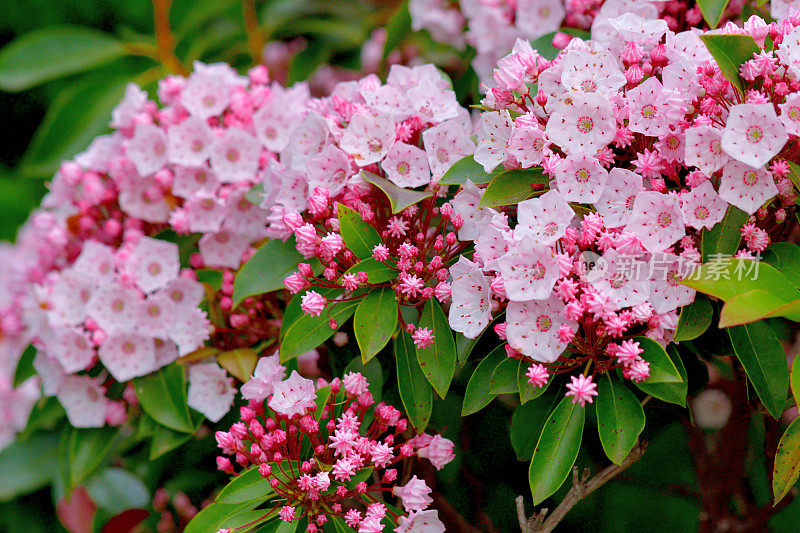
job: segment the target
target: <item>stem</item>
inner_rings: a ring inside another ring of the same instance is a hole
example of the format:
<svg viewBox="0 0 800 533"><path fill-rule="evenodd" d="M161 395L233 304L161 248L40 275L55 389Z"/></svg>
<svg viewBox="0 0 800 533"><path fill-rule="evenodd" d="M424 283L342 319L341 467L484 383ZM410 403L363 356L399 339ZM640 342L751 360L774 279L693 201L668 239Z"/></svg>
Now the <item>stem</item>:
<svg viewBox="0 0 800 533"><path fill-rule="evenodd" d="M189 71L186 68L174 54L174 38L171 31L169 19L169 13L172 0L152 0L154 12L154 24L158 55L159 60L170 73L184 75L188 75Z"/></svg>
<svg viewBox="0 0 800 533"><path fill-rule="evenodd" d="M573 467L573 485L557 508L547 517L547 509L543 509L535 515L529 518L525 518L524 501L522 496L518 496L516 500L517 514L522 533L532 533L537 532L551 533L571 509L576 504L629 467L641 458L647 447L647 442L639 441L620 465L610 465L590 479L588 469L579 475L577 466Z"/></svg>
<svg viewBox="0 0 800 533"><path fill-rule="evenodd" d="M264 36L259 25L258 20L257 12L255 4L255 0L242 0L242 7L245 29L247 34L248 48L254 64L260 64L262 53L265 43Z"/></svg>

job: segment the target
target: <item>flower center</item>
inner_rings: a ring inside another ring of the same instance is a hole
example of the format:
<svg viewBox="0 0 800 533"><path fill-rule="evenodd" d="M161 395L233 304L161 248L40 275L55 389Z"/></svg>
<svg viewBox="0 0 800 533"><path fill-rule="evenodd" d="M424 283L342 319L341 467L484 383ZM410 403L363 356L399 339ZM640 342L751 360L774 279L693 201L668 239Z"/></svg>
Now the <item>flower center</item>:
<svg viewBox="0 0 800 533"><path fill-rule="evenodd" d="M587 133L591 131L593 127L593 121L591 117L585 116L579 118L577 122L577 129L582 133Z"/></svg>
<svg viewBox="0 0 800 533"><path fill-rule="evenodd" d="M763 131L760 126L753 125L748 128L746 133L746 137L749 142L753 144L757 143L762 140L763 136Z"/></svg>
<svg viewBox="0 0 800 533"><path fill-rule="evenodd" d="M644 118L651 119L655 117L656 113L656 107L651 104L647 104L642 107L641 113Z"/></svg>
<svg viewBox="0 0 800 533"><path fill-rule="evenodd" d="M743 177L743 183L748 186L754 186L758 181L758 174L754 171L746 171Z"/></svg>
<svg viewBox="0 0 800 533"><path fill-rule="evenodd" d="M664 212L663 212L658 215L657 219L657 223L660 227L664 228L670 225L671 221L671 217L668 213Z"/></svg>
<svg viewBox="0 0 800 533"><path fill-rule="evenodd" d="M552 321L549 316L544 315L540 315L536 320L536 328L541 332L546 332L552 328Z"/></svg>
<svg viewBox="0 0 800 533"><path fill-rule="evenodd" d="M587 183L589 180L590 176L590 172L585 168L580 168L575 174L575 176L576 180L580 183Z"/></svg>
<svg viewBox="0 0 800 533"><path fill-rule="evenodd" d="M544 278L546 271L546 269L542 263L537 261L537 262L531 269L531 277L535 280L540 280Z"/></svg>
<svg viewBox="0 0 800 533"><path fill-rule="evenodd" d="M226 153L226 157L228 161L234 163L238 161L240 156L238 150L232 149Z"/></svg>
<svg viewBox="0 0 800 533"><path fill-rule="evenodd" d="M153 263L150 263L147 270L150 275L154 276L158 275L161 271L161 265L156 262L151 262Z"/></svg>
<svg viewBox="0 0 800 533"><path fill-rule="evenodd" d="M583 91L588 92L592 92L596 90L596 83L592 80L586 80L582 82L581 87Z"/></svg>
<svg viewBox="0 0 800 533"><path fill-rule="evenodd" d="M558 225L554 222L549 222L551 223L546 224L544 228L544 233L551 236L555 235L558 229Z"/></svg>
<svg viewBox="0 0 800 533"><path fill-rule="evenodd" d="M367 144L370 151L374 153L380 152L382 148L383 144L381 140L379 139L371 139Z"/></svg>
<svg viewBox="0 0 800 533"><path fill-rule="evenodd" d="M397 172L400 174L405 175L409 173L410 169L410 167L408 163L404 162L400 162L397 166Z"/></svg>
<svg viewBox="0 0 800 533"><path fill-rule="evenodd" d="M202 100L202 104L206 107L212 107L216 103L216 99L212 96L210 95L206 95Z"/></svg>
<svg viewBox="0 0 800 533"><path fill-rule="evenodd" d="M609 282L610 286L614 289L619 289L625 285L628 279L621 273L616 273L610 278Z"/></svg>
<svg viewBox="0 0 800 533"><path fill-rule="evenodd" d="M695 209L694 214L697 219L702 220L706 219L709 215L710 214L708 208L704 206L700 206Z"/></svg>

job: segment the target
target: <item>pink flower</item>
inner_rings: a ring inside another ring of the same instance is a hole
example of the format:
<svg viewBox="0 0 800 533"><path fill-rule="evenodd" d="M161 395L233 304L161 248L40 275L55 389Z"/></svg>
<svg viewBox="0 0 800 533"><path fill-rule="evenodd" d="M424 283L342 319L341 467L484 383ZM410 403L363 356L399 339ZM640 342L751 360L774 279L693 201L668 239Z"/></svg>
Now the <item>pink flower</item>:
<svg viewBox="0 0 800 533"><path fill-rule="evenodd" d="M268 403L269 407L276 412L290 418L297 415L305 415L309 410L316 408L316 392L312 381L301 376L295 370L287 380L273 383L273 394Z"/></svg>
<svg viewBox="0 0 800 533"><path fill-rule="evenodd" d="M646 380L650 374L650 363L639 358L623 370L623 376L635 382L640 382Z"/></svg>
<svg viewBox="0 0 800 533"><path fill-rule="evenodd" d="M479 141L474 156L475 161L483 166L487 174L493 170L506 159L506 150L511 136L514 123L507 111L491 112L483 113L480 119L478 137Z"/></svg>
<svg viewBox="0 0 800 533"><path fill-rule="evenodd" d="M651 252L661 252L685 235L685 228L678 198L674 195L648 191L639 193L634 202L633 211L628 222L627 229L636 236L645 248Z"/></svg>
<svg viewBox="0 0 800 533"><path fill-rule="evenodd" d="M684 223L696 229L710 229L723 219L727 210L728 203L719 196L709 181L706 181L690 191L681 194L681 210L683 214Z"/></svg>
<svg viewBox="0 0 800 533"><path fill-rule="evenodd" d="M609 172L607 184L599 198L595 203L596 210L603 218L604 225L609 228L614 228L626 225L632 212L636 195L644 189L641 176L629 170L615 167Z"/></svg>
<svg viewBox="0 0 800 533"><path fill-rule="evenodd" d="M540 364L531 364L526 373L529 383L536 387L542 388L547 382L550 376L545 366Z"/></svg>
<svg viewBox="0 0 800 533"><path fill-rule="evenodd" d="M630 339L628 340L624 340L614 349L614 353L611 355L615 355L620 363L627 366L639 359L639 355L645 351L640 348L639 342Z"/></svg>
<svg viewBox="0 0 800 533"><path fill-rule="evenodd" d="M614 56L608 50L595 51L571 50L563 55L560 65L562 69L561 82L565 89L569 91L586 92L597 92L607 96L614 94L625 85L626 80ZM555 2L547 2L550 7Z"/></svg>
<svg viewBox="0 0 800 533"><path fill-rule="evenodd" d="M474 339L484 330L491 320L491 308L490 285L483 273L474 263L462 255L458 261L450 270L453 279L450 289L452 300L448 317L450 327L455 331L461 332L468 338Z"/></svg>
<svg viewBox="0 0 800 533"><path fill-rule="evenodd" d="M716 128L709 126L694 126L687 129L685 133L685 140L686 144L685 155L685 164L695 166L706 174L710 175L721 167L729 160L729 155L722 149L722 132Z"/></svg>
<svg viewBox="0 0 800 533"><path fill-rule="evenodd" d="M251 400L262 401L272 394L274 383L279 382L285 379L286 368L279 363L279 359L277 354L260 358L253 373L253 377L241 386L241 392L244 399Z"/></svg>
<svg viewBox="0 0 800 533"><path fill-rule="evenodd" d="M530 237L525 237L513 245L508 252L498 259L498 269L503 278L506 296L513 301L540 300L549 298L559 274L559 267L558 260L549 247L536 245L534 239Z"/></svg>
<svg viewBox="0 0 800 533"><path fill-rule="evenodd" d="M279 512L279 516L282 521L287 522L292 522L295 518L295 508L288 505L284 505Z"/></svg>
<svg viewBox="0 0 800 533"><path fill-rule="evenodd" d="M320 316L327 302L326 298L315 291L309 291L301 297L301 308L305 314L308 314L314 316Z"/></svg>
<svg viewBox="0 0 800 533"><path fill-rule="evenodd" d="M794 93L787 96L785 103L779 104L778 106L781 112L780 119L787 133L796 136L800 136L800 94Z"/></svg>
<svg viewBox="0 0 800 533"><path fill-rule="evenodd" d="M762 168L753 168L746 164L735 161L731 161L723 167L723 173L719 188L719 196L724 200L750 214L754 213L768 200L778 194L778 190L772 175L766 170Z"/></svg>
<svg viewBox="0 0 800 533"><path fill-rule="evenodd" d="M408 516L401 515L398 519L398 527L394 529L394 533L445 533L446 530L444 524L440 521L437 510L428 510L408 513Z"/></svg>
<svg viewBox="0 0 800 533"><path fill-rule="evenodd" d="M390 115L383 113L376 113L372 115L364 113L356 113L351 119L340 142L340 147L354 158L357 165L362 167L379 161L385 157L395 140L395 121Z"/></svg>
<svg viewBox="0 0 800 533"><path fill-rule="evenodd" d="M454 446L453 442L436 434L427 445L418 450L418 456L429 460L437 470L440 470L455 458L453 451Z"/></svg>
<svg viewBox="0 0 800 533"><path fill-rule="evenodd" d="M764 166L771 158L779 153L788 140L788 136L783 125L776 115L772 103L764 104L738 104L731 108L722 137L721 146L728 155L741 162L756 168Z"/></svg>
<svg viewBox="0 0 800 533"><path fill-rule="evenodd" d="M593 154L612 141L616 133L616 121L611 112L611 105L606 97L598 93L585 93L573 92L559 102L548 120L545 130L549 139L570 154Z"/></svg>
<svg viewBox="0 0 800 533"><path fill-rule="evenodd" d="M434 501L428 496L432 490L427 486L424 480L418 479L415 474L405 486L397 486L392 489L392 494L400 498L404 509L408 512L417 511L421 511L428 507Z"/></svg>
<svg viewBox="0 0 800 533"><path fill-rule="evenodd" d="M659 136L669 132L669 124L677 122L682 117L684 112L682 104L676 93L664 89L656 77L650 77L635 88L628 91L627 96L629 107L629 122L628 126L631 131L651 136Z"/></svg>
<svg viewBox="0 0 800 533"><path fill-rule="evenodd" d="M388 179L399 187L410 188L426 185L430 182L430 171L425 151L415 146L396 141L387 154L386 158L382 161L381 166L386 173Z"/></svg>
<svg viewBox="0 0 800 533"><path fill-rule="evenodd" d="M593 203L599 199L606 185L609 175L608 171L603 168L595 157L583 154L571 154L564 159L555 172L558 189L566 201L586 203Z"/></svg>
<svg viewBox="0 0 800 533"><path fill-rule="evenodd" d="M584 407L585 403L593 403L593 397L599 395L596 391L597 386L592 381L592 377L581 375L579 377L571 376L571 383L567 385L568 392L564 395L567 397L572 397L573 403L580 403L581 407Z"/></svg>
<svg viewBox="0 0 800 533"><path fill-rule="evenodd" d="M429 348L435 338L432 330L426 327L417 328L412 335L413 340L415 345L418 349L424 349Z"/></svg>
<svg viewBox="0 0 800 533"><path fill-rule="evenodd" d="M237 391L233 386L233 379L228 376L227 372L217 364L212 362L192 365L189 369L188 405L202 413L212 422L218 422L229 410L234 400Z"/></svg>
<svg viewBox="0 0 800 533"><path fill-rule="evenodd" d="M518 223L514 230L515 237L521 237L530 236L540 245L550 246L565 235L567 229L576 215L560 192L556 190L551 190L539 197L523 201L518 204Z"/></svg>
<svg viewBox="0 0 800 533"><path fill-rule="evenodd" d="M506 333L509 344L515 349L534 360L547 363L554 362L561 354L566 347L567 343L562 341L557 334L559 327L567 321L563 317L562 312L564 305L554 294L549 300L534 300L509 303L506 313L507 326Z"/></svg>

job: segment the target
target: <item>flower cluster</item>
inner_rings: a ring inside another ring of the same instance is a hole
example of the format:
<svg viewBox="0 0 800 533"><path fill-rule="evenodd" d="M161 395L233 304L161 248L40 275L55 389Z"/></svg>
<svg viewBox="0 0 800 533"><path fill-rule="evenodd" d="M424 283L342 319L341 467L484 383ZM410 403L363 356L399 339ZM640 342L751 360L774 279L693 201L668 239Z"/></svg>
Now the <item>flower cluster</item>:
<svg viewBox="0 0 800 533"><path fill-rule="evenodd" d="M781 223L794 212L797 194L788 176L790 163L797 159L796 90L800 88L792 73L798 59L798 16L771 25L754 16L741 29L732 24L705 34L745 34L762 48L740 67L746 90L743 95L723 76L696 32L673 33L666 22L627 13L609 20L612 30L609 49L574 38L553 62L545 60L526 42L518 40L511 54L500 60L493 74L496 84L482 103L492 110L481 114L475 159L489 172L501 164L507 169L540 169L550 179L547 193L533 189L530 198L511 208L474 208L467 218L477 222L474 260L461 259L452 269L450 326L473 338L490 323L493 307L504 308L506 322L495 329L509 342L509 354L536 362L529 371L531 384L542 386L551 375L588 365L568 388L576 402L592 401L591 374L622 367L624 376L638 382L650 374L635 336L646 335L662 342L670 341L677 322L676 309L693 301L695 291L679 283L700 259L700 231L714 227L732 209L752 215L742 230L743 241L739 256L750 258L791 227ZM477 205L484 191L470 182L458 193ZM763 48L768 36L775 50Z"/></svg>
<svg viewBox="0 0 800 533"><path fill-rule="evenodd" d="M241 421L234 424L228 432L216 432L217 443L224 455L218 457L218 467L224 472L236 474L231 458L244 469L256 469L276 495L267 503L264 518L277 516L285 522L307 519L309 532L321 531L323 525L332 520L343 522L360 532L379 533L390 523L397 523L396 532L422 531L443 532L444 528L435 510L429 510L431 488L415 475L401 486L398 481L398 463L415 457L427 459L439 470L453 459L453 443L437 435L424 434L406 438L407 420L392 406L374 401L367 381L360 373L348 373L342 379L336 378L327 386L317 389L313 382L294 372L287 380L273 382L267 389L253 390L249 406L241 408ZM398 497L406 514L386 503L388 494Z"/></svg>

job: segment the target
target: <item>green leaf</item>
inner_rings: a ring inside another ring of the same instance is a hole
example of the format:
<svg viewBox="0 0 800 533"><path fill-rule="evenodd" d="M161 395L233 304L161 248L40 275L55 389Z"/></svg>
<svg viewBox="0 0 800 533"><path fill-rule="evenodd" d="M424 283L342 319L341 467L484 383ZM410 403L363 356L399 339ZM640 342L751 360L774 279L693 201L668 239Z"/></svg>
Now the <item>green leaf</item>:
<svg viewBox="0 0 800 533"><path fill-rule="evenodd" d="M496 395L518 393L520 389L519 387L518 374L519 369L522 363L519 359L508 358L495 367L491 377L490 388L490 394Z"/></svg>
<svg viewBox="0 0 800 533"><path fill-rule="evenodd" d="M764 321L750 324L731 327L727 329L734 350L763 404L774 418L779 418L784 408L790 384L789 372L785 353L775 334Z"/></svg>
<svg viewBox="0 0 800 533"><path fill-rule="evenodd" d="M745 94L739 71L741 64L753 58L753 55L762 51L751 36L738 34L734 35L713 34L711 35L701 35L700 37L717 63L723 75L739 93L741 97Z"/></svg>
<svg viewBox="0 0 800 533"><path fill-rule="evenodd" d="M17 387L31 377L37 374L33 365L33 361L37 352L36 348L32 345L28 345L21 356L18 362L14 373L13 386Z"/></svg>
<svg viewBox="0 0 800 533"><path fill-rule="evenodd" d="M149 492L143 481L135 475L121 468L108 467L91 478L86 485L87 491L96 505L113 516L129 509L146 508L151 500Z"/></svg>
<svg viewBox="0 0 800 533"><path fill-rule="evenodd" d="M447 318L436 299L430 299L425 303L419 325L420 329L425 326L433 332L434 338L430 346L425 349L417 349L417 357L423 372L438 395L443 399L446 395L455 370L456 354L455 342Z"/></svg>
<svg viewBox="0 0 800 533"><path fill-rule="evenodd" d="M719 25L722 15L727 7L729 0L698 0L697 4L700 9L704 19L707 23L710 29L714 29Z"/></svg>
<svg viewBox="0 0 800 533"><path fill-rule="evenodd" d="M260 474L258 467L252 467L237 476L221 490L216 499L216 503L231 504L250 502L262 502L268 499L274 492L267 479Z"/></svg>
<svg viewBox="0 0 800 533"><path fill-rule="evenodd" d="M502 171L502 167L491 173L486 173L482 165L474 161L474 156L470 154L456 161L445 173L438 182L443 185L464 185L468 179L478 185L488 183Z"/></svg>
<svg viewBox="0 0 800 533"><path fill-rule="evenodd" d="M18 496L34 492L52 483L57 463L58 435L53 433L46 433L40 432L25 440L18 439L10 444L0 452L0 501L12 500Z"/></svg>
<svg viewBox="0 0 800 533"><path fill-rule="evenodd" d="M348 248L359 258L367 258L372 256L372 249L382 242L379 234L376 229L364 221L359 213L347 207L342 204L338 204L338 217L341 235Z"/></svg>
<svg viewBox="0 0 800 533"><path fill-rule="evenodd" d="M391 52L397 48L411 33L411 25L412 23L407 1L399 5L396 13L394 14L386 25L386 38L383 51L382 58L387 59Z"/></svg>
<svg viewBox="0 0 800 533"><path fill-rule="evenodd" d="M398 269L389 264L383 262L379 262L373 258L369 257L357 263L347 270L346 273L357 273L362 271L367 274L369 283L376 284L383 283L393 279L398 276Z"/></svg>
<svg viewBox="0 0 800 533"><path fill-rule="evenodd" d="M362 361L360 357L354 357L347 365L343 373L356 372L362 374L367 380L369 384L368 388L377 403L382 399L382 390L384 381L382 368L378 360L374 359L365 364Z"/></svg>
<svg viewBox="0 0 800 533"><path fill-rule="evenodd" d="M480 339L482 334L473 339L466 338L461 332L454 332L454 336L456 344L457 358L459 365L463 367L466 363L470 354Z"/></svg>
<svg viewBox="0 0 800 533"><path fill-rule="evenodd" d="M552 391L547 394L519 406L513 413L510 428L510 439L518 460L523 461L529 461L533 454L545 423L550 414L562 399L560 395Z"/></svg>
<svg viewBox="0 0 800 533"><path fill-rule="evenodd" d="M68 474L69 489L79 485L91 475L104 461L109 454L117 439L120 429L110 427L81 429L70 427L66 429L65 441L66 455L63 459L67 463L61 467L66 467Z"/></svg>
<svg viewBox="0 0 800 533"><path fill-rule="evenodd" d="M193 415L194 427L193 431L190 433L176 431L166 427L153 421L151 429L152 435L149 457L151 461L160 457L181 446L193 438L198 429L203 419L202 415L198 414Z"/></svg>
<svg viewBox="0 0 800 533"><path fill-rule="evenodd" d="M215 532L223 528L230 528L239 531L246 531L238 528L262 517L269 518L268 510L252 510L256 503L251 502L232 504L213 503L200 511L189 523L183 533L206 533Z"/></svg>
<svg viewBox="0 0 800 533"><path fill-rule="evenodd" d="M417 433L422 433L430 420L433 404L433 389L422 371L417 358L414 344L409 334L402 330L394 340L394 348L397 371L397 379L400 396L407 416Z"/></svg>
<svg viewBox="0 0 800 533"><path fill-rule="evenodd" d="M688 305L681 308L677 327L674 339L677 342L695 339L704 333L710 327L713 317L713 309L708 298L701 294L698 294L693 302Z"/></svg>
<svg viewBox="0 0 800 533"><path fill-rule="evenodd" d="M535 386L528 382L528 378L526 374L528 367L524 362L520 361L517 378L520 397L520 403L524 404L529 401L540 397L549 387L553 380L554 379L549 379L547 383L541 387Z"/></svg>
<svg viewBox="0 0 800 533"><path fill-rule="evenodd" d="M796 287L800 287L800 248L797 244L786 242L777 242L770 245L764 252L761 260L772 265L775 269L779 271Z"/></svg>
<svg viewBox="0 0 800 533"><path fill-rule="evenodd" d="M782 299L787 303L800 297L800 290L789 282L786 277L770 265L762 262L739 258L722 258L699 265L682 283L698 291L726 301L738 295L754 290L762 290Z"/></svg>
<svg viewBox="0 0 800 533"><path fill-rule="evenodd" d="M674 345L669 345L667 352L671 361L677 370L682 380L681 382L672 382L650 383L647 381L634 384L642 391L656 398L685 407L688 388L688 376L682 361Z"/></svg>
<svg viewBox="0 0 800 533"><path fill-rule="evenodd" d="M790 376L790 385L792 394L796 405L800 407L800 356L795 356L792 364Z"/></svg>
<svg viewBox="0 0 800 533"><path fill-rule="evenodd" d="M323 413L325 407L330 398L332 391L329 385L317 389L316 394L315 400L316 404L315 414L315 418L318 422Z"/></svg>
<svg viewBox="0 0 800 533"><path fill-rule="evenodd" d="M150 375L134 379L133 382L138 399L144 411L158 423L173 430L186 433L193 433L195 428L187 402L187 386L183 368L175 364L171 364Z"/></svg>
<svg viewBox="0 0 800 533"><path fill-rule="evenodd" d="M308 315L299 310L302 294L296 294L290 303L289 307L295 306L296 310L292 313L287 307L281 330L280 359L281 363L288 361L319 346L334 334L336 330L332 329L329 324L329 319L335 320L340 328L354 313L359 303L359 299L349 300L337 303L330 302L319 316ZM329 298L335 294L340 294L342 292L318 291Z"/></svg>
<svg viewBox="0 0 800 533"><path fill-rule="evenodd" d="M534 504L537 505L556 492L566 479L574 464L580 448L585 418L585 408L573 403L571 398L563 398L546 421L533 453L529 469L529 482Z"/></svg>
<svg viewBox="0 0 800 533"><path fill-rule="evenodd" d="M728 256L733 256L738 249L741 239L741 228L747 222L749 215L743 211L732 205L729 205L723 219L710 229L703 229L702 233L701 242L702 259L705 263L715 257Z"/></svg>
<svg viewBox="0 0 800 533"><path fill-rule="evenodd" d="M75 82L59 93L48 108L44 119L34 135L22 159L22 169L25 174L36 177L49 177L57 170L62 161L69 159L87 148L92 140L107 129L112 109L118 104L124 94L125 88L129 78L106 75L102 77L94 76Z"/></svg>
<svg viewBox="0 0 800 533"><path fill-rule="evenodd" d="M252 378L258 359L258 355L257 351L251 348L237 348L224 352L218 353L216 357L218 364L239 380L245 382Z"/></svg>
<svg viewBox="0 0 800 533"><path fill-rule="evenodd" d="M515 169L502 172L491 181L484 192L479 203L479 207L495 207L516 204L532 196L536 191L532 186L537 185L547 185L549 180L540 167L525 169Z"/></svg>
<svg viewBox="0 0 800 533"><path fill-rule="evenodd" d="M531 42L532 48L549 61L552 61L558 54L560 50L554 47L552 43L556 32L552 32L547 34L546 34Z"/></svg>
<svg viewBox="0 0 800 533"><path fill-rule="evenodd" d="M602 446L610 460L616 464L621 464L635 444L645 425L645 415L641 405L634 393L609 373L605 373L599 380L596 407L598 430Z"/></svg>
<svg viewBox="0 0 800 533"><path fill-rule="evenodd" d="M732 297L725 303L720 312L719 327L722 328L754 322L766 318L785 317L796 322L800 321L800 298L788 303L771 293L761 290L754 290Z"/></svg>
<svg viewBox="0 0 800 533"><path fill-rule="evenodd" d="M355 313L353 325L356 339L361 352L362 361L365 363L377 355L389 341L397 326L398 320L398 306L395 293L390 287L382 287L370 291L364 299L359 303Z"/></svg>
<svg viewBox="0 0 800 533"><path fill-rule="evenodd" d="M284 243L277 239L267 241L242 267L235 277L232 299L234 309L247 297L281 289L284 287L284 279L295 271L303 257L295 248L295 239L293 236Z"/></svg>
<svg viewBox="0 0 800 533"><path fill-rule="evenodd" d="M376 186L388 197L394 214L399 213L408 207L434 195L429 191L419 191L401 188L390 181L375 174L367 171L362 171L362 175L366 181Z"/></svg>
<svg viewBox="0 0 800 533"><path fill-rule="evenodd" d="M645 360L650 363L650 375L644 383L652 384L655 383L665 383L682 382L683 380L679 372L664 348L656 341L648 337L640 336L633 339L639 343L639 347L645 351L640 356Z"/></svg>
<svg viewBox="0 0 800 533"><path fill-rule="evenodd" d="M62 26L64 27L49 27L24 34L0 50L0 89L11 92L21 91L50 80L84 71L101 66L125 54L125 47L121 42L107 34L86 28Z"/></svg>
<svg viewBox="0 0 800 533"><path fill-rule="evenodd" d="M779 441L775 457L772 486L775 505L782 500L789 491L796 483L800 474L800 418L796 418L789 426Z"/></svg>
<svg viewBox="0 0 800 533"><path fill-rule="evenodd" d="M492 401L496 395L490 393L490 387L491 379L494 369L503 361L507 359L505 347L501 345L488 354L478 365L469 380L465 392L462 408L461 415L466 416L474 413L482 409Z"/></svg>

